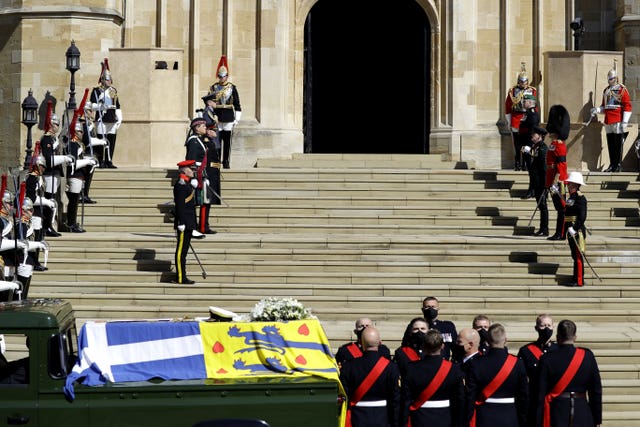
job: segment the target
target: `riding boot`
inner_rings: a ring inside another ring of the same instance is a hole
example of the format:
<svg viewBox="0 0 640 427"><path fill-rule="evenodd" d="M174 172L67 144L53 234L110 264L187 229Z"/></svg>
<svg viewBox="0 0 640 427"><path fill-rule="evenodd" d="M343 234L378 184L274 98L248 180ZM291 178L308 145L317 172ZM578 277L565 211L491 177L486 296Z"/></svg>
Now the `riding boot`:
<svg viewBox="0 0 640 427"><path fill-rule="evenodd" d="M66 224L68 228L70 228L77 223L77 212L78 206L79 194L77 193L66 192L68 200L67 212L66 219Z"/></svg>
<svg viewBox="0 0 640 427"><path fill-rule="evenodd" d="M615 157L616 146L616 137L615 139L616 134L612 133L607 133L606 135L608 152L609 156L610 163L608 168L603 171L606 172L612 172L617 162L617 157Z"/></svg>

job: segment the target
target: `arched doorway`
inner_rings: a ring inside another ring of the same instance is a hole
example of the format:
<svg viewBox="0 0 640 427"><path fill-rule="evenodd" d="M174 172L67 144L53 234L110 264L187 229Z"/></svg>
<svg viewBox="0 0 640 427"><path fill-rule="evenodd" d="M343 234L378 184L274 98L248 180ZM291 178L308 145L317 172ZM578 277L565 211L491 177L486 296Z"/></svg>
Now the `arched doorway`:
<svg viewBox="0 0 640 427"><path fill-rule="evenodd" d="M397 0L392 3L375 0L364 2L340 2L319 0L311 9L305 22L304 73L304 140L305 152L324 153L429 153L429 109L431 41L429 21L423 9L413 0Z"/></svg>

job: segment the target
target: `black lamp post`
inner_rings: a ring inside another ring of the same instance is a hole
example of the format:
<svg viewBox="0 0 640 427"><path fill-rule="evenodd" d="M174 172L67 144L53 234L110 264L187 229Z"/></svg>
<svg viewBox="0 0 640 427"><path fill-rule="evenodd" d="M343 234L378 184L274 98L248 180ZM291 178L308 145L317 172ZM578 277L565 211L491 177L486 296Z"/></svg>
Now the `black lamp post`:
<svg viewBox="0 0 640 427"><path fill-rule="evenodd" d="M80 50L76 47L74 39L72 40L70 45L65 54L66 58L66 68L71 74L70 90L69 94L70 94L68 106L68 109L76 110L75 87L74 73L80 69Z"/></svg>
<svg viewBox="0 0 640 427"><path fill-rule="evenodd" d="M22 123L28 128L27 135L26 154L25 158L24 169L28 170L31 164L32 150L32 136L31 129L37 122L37 114L38 104L36 100L33 96L33 91L30 89L27 97L23 101L22 106Z"/></svg>

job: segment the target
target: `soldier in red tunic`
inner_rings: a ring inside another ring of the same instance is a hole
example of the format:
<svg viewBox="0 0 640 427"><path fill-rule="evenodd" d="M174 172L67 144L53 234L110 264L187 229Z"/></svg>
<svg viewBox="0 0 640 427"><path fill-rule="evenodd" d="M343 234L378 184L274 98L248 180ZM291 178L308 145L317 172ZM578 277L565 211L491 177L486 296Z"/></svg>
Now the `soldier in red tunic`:
<svg viewBox="0 0 640 427"><path fill-rule="evenodd" d="M568 177L566 160L567 152L565 141L568 137L570 129L570 119L569 114L565 107L561 105L555 105L550 108L548 116L548 121L546 129L550 136L552 141L548 148L546 158L546 172L545 187L549 190L555 208L557 212L556 229L554 235L548 237L548 240L564 240L566 236L564 228L564 206L562 202L566 192L565 185L565 181Z"/></svg>
<svg viewBox="0 0 640 427"><path fill-rule="evenodd" d="M599 113L604 113L605 117L604 121L610 162L609 166L604 172L621 172L621 167L624 141L628 133L626 129L632 113L632 109L630 97L628 90L623 84L619 82L616 66L614 61L614 68L609 71L608 76L608 81L609 85L604 89L603 94L602 102L600 106L591 110L592 115Z"/></svg>

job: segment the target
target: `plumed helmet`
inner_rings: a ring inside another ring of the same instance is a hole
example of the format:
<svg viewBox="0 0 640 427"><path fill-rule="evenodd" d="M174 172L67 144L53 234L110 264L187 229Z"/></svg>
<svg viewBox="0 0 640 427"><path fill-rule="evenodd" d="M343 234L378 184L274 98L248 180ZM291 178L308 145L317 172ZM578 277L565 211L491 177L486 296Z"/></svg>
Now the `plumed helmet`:
<svg viewBox="0 0 640 427"><path fill-rule="evenodd" d="M34 207L32 200L30 198L26 197L23 201L22 205L22 209L25 210L32 211Z"/></svg>
<svg viewBox="0 0 640 427"><path fill-rule="evenodd" d="M570 117L568 112L563 105L553 105L550 109L548 115L548 122L546 128L547 132L558 135L558 139L565 140L568 138L570 130Z"/></svg>
<svg viewBox="0 0 640 427"><path fill-rule="evenodd" d="M578 171L571 171L569 175L566 181L566 182L571 183L577 184L581 186L586 186L585 182L584 181L582 173Z"/></svg>
<svg viewBox="0 0 640 427"><path fill-rule="evenodd" d="M2 198L2 202L5 207L11 207L13 203L13 195L9 190L5 190L3 193Z"/></svg>
<svg viewBox="0 0 640 427"><path fill-rule="evenodd" d="M108 62L108 58L104 58L104 60L101 64L101 72L100 77L98 82L100 83L106 80L108 80L112 81L112 77L111 76Z"/></svg>
<svg viewBox="0 0 640 427"><path fill-rule="evenodd" d="M526 65L525 62L521 62L521 69L517 77L517 83L525 83L529 81L526 69Z"/></svg>
<svg viewBox="0 0 640 427"><path fill-rule="evenodd" d="M39 155L35 157L35 164L37 165L46 167L46 162L44 156L40 155Z"/></svg>
<svg viewBox="0 0 640 427"><path fill-rule="evenodd" d="M228 76L228 68L227 57L223 54L220 58L217 68L216 75L219 77L223 77Z"/></svg>
<svg viewBox="0 0 640 427"><path fill-rule="evenodd" d="M610 70L609 71L607 77L608 81L610 81L613 79L615 79L615 83L619 82L618 81L617 66L617 60L614 59L614 64L612 69Z"/></svg>
<svg viewBox="0 0 640 427"><path fill-rule="evenodd" d="M56 113L52 113L51 118L51 124L60 125L60 120Z"/></svg>
<svg viewBox="0 0 640 427"><path fill-rule="evenodd" d="M76 132L79 131L84 131L84 126L82 121L81 120L77 120L75 124L74 129Z"/></svg>

